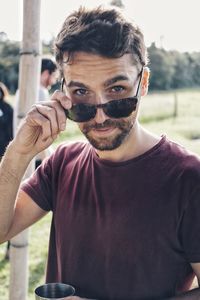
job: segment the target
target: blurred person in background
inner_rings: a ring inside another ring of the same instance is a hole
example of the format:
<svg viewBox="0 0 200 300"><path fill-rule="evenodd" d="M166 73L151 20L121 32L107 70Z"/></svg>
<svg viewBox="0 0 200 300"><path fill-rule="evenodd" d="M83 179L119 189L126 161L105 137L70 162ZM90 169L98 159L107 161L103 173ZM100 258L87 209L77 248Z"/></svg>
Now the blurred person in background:
<svg viewBox="0 0 200 300"><path fill-rule="evenodd" d="M48 58L43 58L41 64L41 68L40 85L39 89L38 102L46 100L50 99L49 98L49 91L52 86L56 83L58 76L57 68L56 64L52 59Z"/></svg>
<svg viewBox="0 0 200 300"><path fill-rule="evenodd" d="M8 90L5 85L1 82L0 83L0 160L3 155L8 144L13 138L13 109L12 107L6 100L9 95Z"/></svg>

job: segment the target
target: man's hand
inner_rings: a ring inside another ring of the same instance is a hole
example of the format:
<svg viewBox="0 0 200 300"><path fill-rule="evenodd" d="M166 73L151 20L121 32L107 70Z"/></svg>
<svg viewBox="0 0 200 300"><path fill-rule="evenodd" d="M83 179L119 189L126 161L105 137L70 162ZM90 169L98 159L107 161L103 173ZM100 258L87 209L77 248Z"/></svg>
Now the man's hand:
<svg viewBox="0 0 200 300"><path fill-rule="evenodd" d="M31 109L27 114L25 118L20 126L18 130L15 138L12 143L17 153L22 154L29 155L31 158L51 145L61 131L65 129L66 125L66 118L65 113L63 108L68 109L71 107L71 102L61 91L56 91L52 96L50 101L45 101L39 104L34 104Z"/></svg>

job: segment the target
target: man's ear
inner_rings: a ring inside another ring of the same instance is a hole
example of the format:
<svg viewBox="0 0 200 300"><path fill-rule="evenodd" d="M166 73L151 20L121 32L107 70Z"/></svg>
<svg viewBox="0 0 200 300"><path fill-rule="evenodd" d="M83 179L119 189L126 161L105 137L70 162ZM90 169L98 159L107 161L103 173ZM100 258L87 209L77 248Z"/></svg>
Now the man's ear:
<svg viewBox="0 0 200 300"><path fill-rule="evenodd" d="M143 75L141 85L141 96L145 96L148 92L149 81L150 71L148 67L144 67L143 71Z"/></svg>

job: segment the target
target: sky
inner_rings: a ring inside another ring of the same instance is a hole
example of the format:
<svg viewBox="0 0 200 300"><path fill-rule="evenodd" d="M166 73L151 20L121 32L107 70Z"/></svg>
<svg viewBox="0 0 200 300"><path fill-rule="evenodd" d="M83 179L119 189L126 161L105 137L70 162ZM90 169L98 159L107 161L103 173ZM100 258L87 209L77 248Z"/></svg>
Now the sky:
<svg viewBox="0 0 200 300"><path fill-rule="evenodd" d="M168 50L189 51L187 52L200 51L200 0L121 0L124 4L127 15L135 21L143 31L147 47L154 41L159 48L161 46ZM101 4L107 4L111 1L101 0L46 0L41 0L41 21L40 25L41 39L46 40L57 34L66 16L81 5L92 7ZM10 40L21 40L22 36L23 12L23 0L0 0L0 32L6 32Z"/></svg>

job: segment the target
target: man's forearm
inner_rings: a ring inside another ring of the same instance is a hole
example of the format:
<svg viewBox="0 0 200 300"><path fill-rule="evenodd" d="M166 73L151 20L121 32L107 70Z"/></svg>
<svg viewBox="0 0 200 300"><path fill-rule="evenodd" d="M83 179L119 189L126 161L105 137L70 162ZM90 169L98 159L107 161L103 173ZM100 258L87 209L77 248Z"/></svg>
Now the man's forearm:
<svg viewBox="0 0 200 300"><path fill-rule="evenodd" d="M16 198L20 183L22 179L28 165L31 159L26 155L20 155L16 153L15 149L11 143L8 148L1 162L0 167L0 221L1 219L0 228L0 241L3 241L5 236L9 229L11 224L14 213L14 209L15 203Z"/></svg>
<svg viewBox="0 0 200 300"><path fill-rule="evenodd" d="M165 299L163 300L200 300L200 288L196 288L196 289L191 290L182 294L181 295L172 297Z"/></svg>

